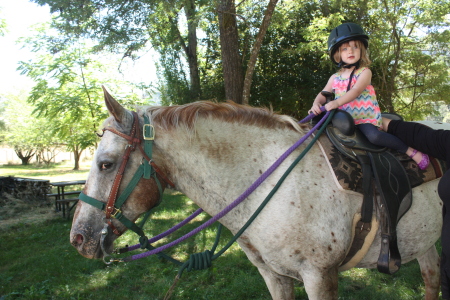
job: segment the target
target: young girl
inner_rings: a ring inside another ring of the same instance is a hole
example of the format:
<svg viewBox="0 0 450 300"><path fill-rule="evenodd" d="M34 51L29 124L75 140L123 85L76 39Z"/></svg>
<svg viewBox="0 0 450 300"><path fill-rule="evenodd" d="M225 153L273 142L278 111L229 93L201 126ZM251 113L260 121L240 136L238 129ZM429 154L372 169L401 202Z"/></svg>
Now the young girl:
<svg viewBox="0 0 450 300"><path fill-rule="evenodd" d="M377 145L394 149L402 153L406 153L410 157L417 163L419 168L425 170L429 164L429 156L409 147L398 138L380 130L382 123L381 114L374 89L371 83L372 72L368 67L371 62L368 56L367 50L368 44L368 37L359 25L352 23L344 23L335 28L331 33L328 40L329 52L331 60L341 69L336 73L331 76L327 84L323 90L330 92L334 91L336 99L326 104L324 108L328 111L339 108L350 113L359 129L368 139L372 143ZM326 99L320 92L315 99L309 112L311 112L317 115L321 113L320 107L325 103Z"/></svg>

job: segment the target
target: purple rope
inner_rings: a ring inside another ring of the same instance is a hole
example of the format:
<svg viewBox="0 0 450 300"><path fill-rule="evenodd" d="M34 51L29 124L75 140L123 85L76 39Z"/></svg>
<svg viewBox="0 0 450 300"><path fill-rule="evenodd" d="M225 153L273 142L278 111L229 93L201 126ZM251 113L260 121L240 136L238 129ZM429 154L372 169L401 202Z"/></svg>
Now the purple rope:
<svg viewBox="0 0 450 300"><path fill-rule="evenodd" d="M198 210L181 222L170 229L154 237L149 240L149 244L154 243L176 231L183 226L200 214L203 210L204 209L200 208ZM122 249L122 250L127 250L122 252L125 252L132 251L137 249L140 248L140 244L136 244L136 245L123 248ZM316 116L314 114L310 114L302 120L297 123L305 123L312 119L312 118ZM322 111L324 111L324 109L322 106Z"/></svg>
<svg viewBox="0 0 450 300"><path fill-rule="evenodd" d="M306 117L297 123L305 123L309 121L316 116L314 113L309 114L307 117ZM322 106L321 109L322 113L323 112L325 111L325 107Z"/></svg>
<svg viewBox="0 0 450 300"><path fill-rule="evenodd" d="M206 222L183 236L167 244L152 250L140 254L134 255L125 260L130 261L142 258L159 253L191 237L211 225L224 216L249 196L265 179L272 174L278 166L316 130L318 129L327 118L330 112L327 112L325 116L306 134L292 146L268 169L242 194L235 200L216 215ZM311 114L300 122L305 122L311 119L316 115ZM322 112L324 109L322 106ZM139 245L135 245L134 247Z"/></svg>
<svg viewBox="0 0 450 300"><path fill-rule="evenodd" d="M181 222L170 229L150 239L149 240L149 244L153 243L170 234L174 232L189 222L200 214L204 210L201 208L199 208L190 216ZM126 251L132 251L137 249L140 248L140 244L136 244L136 245L125 248L123 248L128 250Z"/></svg>

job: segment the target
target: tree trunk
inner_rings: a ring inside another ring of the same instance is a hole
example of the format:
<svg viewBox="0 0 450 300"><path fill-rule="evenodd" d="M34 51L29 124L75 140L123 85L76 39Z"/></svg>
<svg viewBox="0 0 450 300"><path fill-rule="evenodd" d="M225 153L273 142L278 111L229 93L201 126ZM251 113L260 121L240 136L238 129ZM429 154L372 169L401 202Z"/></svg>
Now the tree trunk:
<svg viewBox="0 0 450 300"><path fill-rule="evenodd" d="M188 29L188 45L185 50L188 58L188 62L190 73L190 95L192 100L196 101L201 99L201 90L199 70L198 66L197 47L197 37L196 32L198 21L196 15L196 9L194 0L186 0L185 11L187 21Z"/></svg>
<svg viewBox="0 0 450 300"><path fill-rule="evenodd" d="M25 154L21 152L23 151L19 149L15 149L14 151L21 161L21 164L24 165L29 165L29 161L30 161L34 154L34 151L32 150L27 150Z"/></svg>
<svg viewBox="0 0 450 300"><path fill-rule="evenodd" d="M395 112L392 99L393 99L397 92L396 78L398 71L398 67L400 60L400 55L402 50L401 39L397 30L397 23L395 19L389 20L391 27L391 40L388 47L392 47L392 54L388 52L389 61L383 69L382 88L382 92L384 92L382 97L384 106L387 111L392 113ZM383 1L384 8L389 15L391 12L387 1Z"/></svg>
<svg viewBox="0 0 450 300"><path fill-rule="evenodd" d="M184 7L186 19L187 19L188 31L187 46L185 41L178 28L177 21L169 16L170 23L171 23L179 41L179 43L183 50L187 58L188 65L189 69L190 79L190 101L196 101L201 99L201 88L199 70L198 66L197 43L197 38L196 31L198 24L195 2L194 0L186 0Z"/></svg>
<svg viewBox="0 0 450 300"><path fill-rule="evenodd" d="M276 3L277 5L278 0L270 0L267 8L261 25L255 42L253 46L249 61L248 62L245 77L243 89L242 104L249 104L250 92L253 75L257 60L260 49L265 35L269 26L271 18L275 9Z"/></svg>
<svg viewBox="0 0 450 300"><path fill-rule="evenodd" d="M81 155L81 154L83 150L79 151L78 152L78 147L75 147L74 151L73 149L74 159L74 166L73 170L79 170L80 166L79 167L79 162Z"/></svg>
<svg viewBox="0 0 450 300"><path fill-rule="evenodd" d="M236 19L236 10L234 0L221 0L218 8L218 12L220 35L221 50L223 71L225 90L225 95L227 100L232 100L237 103L242 103L242 99L243 83L244 79L240 53L239 52L239 40Z"/></svg>

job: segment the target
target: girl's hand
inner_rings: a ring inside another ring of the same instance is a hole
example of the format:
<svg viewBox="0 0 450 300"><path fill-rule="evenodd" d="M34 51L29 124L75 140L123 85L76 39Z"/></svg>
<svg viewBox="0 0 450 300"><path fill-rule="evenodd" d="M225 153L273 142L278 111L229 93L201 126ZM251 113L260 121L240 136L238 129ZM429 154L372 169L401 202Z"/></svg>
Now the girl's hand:
<svg viewBox="0 0 450 300"><path fill-rule="evenodd" d="M335 101L331 101L325 105L325 109L328 111L332 111L330 110L337 109L339 106L338 101L334 100Z"/></svg>
<svg viewBox="0 0 450 300"><path fill-rule="evenodd" d="M318 115L322 113L321 109L320 109L322 105L314 102L312 107L311 108L308 112L309 114L311 113L315 113L313 114Z"/></svg>

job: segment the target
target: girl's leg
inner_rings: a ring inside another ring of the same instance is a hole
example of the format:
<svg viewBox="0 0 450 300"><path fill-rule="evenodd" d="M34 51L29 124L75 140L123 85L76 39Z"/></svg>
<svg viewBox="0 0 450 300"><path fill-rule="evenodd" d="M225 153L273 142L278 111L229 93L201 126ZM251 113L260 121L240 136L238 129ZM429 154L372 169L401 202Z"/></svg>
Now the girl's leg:
<svg viewBox="0 0 450 300"><path fill-rule="evenodd" d="M382 131L378 130L378 128L372 124L368 123L364 124L360 124L356 126L360 129L360 130L368 139L372 143L379 146L388 147L396 150L402 153L406 153L408 149L408 146L395 136Z"/></svg>
<svg viewBox="0 0 450 300"><path fill-rule="evenodd" d="M368 139L373 144L386 147L391 148L400 152L405 153L413 159L418 165L420 169L426 169L429 163L429 159L427 155L420 152L412 148L407 146L404 142L397 137L391 134L378 130L378 128L372 124L367 123L357 125L361 131Z"/></svg>

